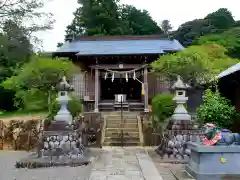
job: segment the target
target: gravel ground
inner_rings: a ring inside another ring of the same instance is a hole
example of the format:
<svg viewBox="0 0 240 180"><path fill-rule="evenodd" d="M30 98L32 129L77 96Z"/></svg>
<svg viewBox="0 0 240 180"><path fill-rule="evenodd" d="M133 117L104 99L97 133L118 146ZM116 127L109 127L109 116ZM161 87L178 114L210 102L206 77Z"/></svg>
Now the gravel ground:
<svg viewBox="0 0 240 180"><path fill-rule="evenodd" d="M29 153L25 152L13 151L0 151L0 180L88 180L91 172L92 170L92 165L77 167L53 167L49 168L31 169L16 169L14 166L16 161L20 160L22 158L27 157Z"/></svg>

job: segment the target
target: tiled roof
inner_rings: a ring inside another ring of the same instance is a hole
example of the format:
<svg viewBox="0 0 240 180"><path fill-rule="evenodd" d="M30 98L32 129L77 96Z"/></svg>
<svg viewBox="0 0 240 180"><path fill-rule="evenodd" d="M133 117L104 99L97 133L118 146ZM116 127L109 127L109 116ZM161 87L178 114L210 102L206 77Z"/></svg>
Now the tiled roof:
<svg viewBox="0 0 240 180"><path fill-rule="evenodd" d="M125 54L160 54L165 52L166 51L179 51L184 49L184 47L176 40L151 39L147 39L141 40L98 40L94 41L88 40L75 40L71 42L67 42L54 53L68 53L72 52L79 56L84 55L113 55L118 54L116 55Z"/></svg>
<svg viewBox="0 0 240 180"><path fill-rule="evenodd" d="M240 71L240 63L238 63L230 67L218 75L217 78L222 78L231 74L236 73L234 72Z"/></svg>

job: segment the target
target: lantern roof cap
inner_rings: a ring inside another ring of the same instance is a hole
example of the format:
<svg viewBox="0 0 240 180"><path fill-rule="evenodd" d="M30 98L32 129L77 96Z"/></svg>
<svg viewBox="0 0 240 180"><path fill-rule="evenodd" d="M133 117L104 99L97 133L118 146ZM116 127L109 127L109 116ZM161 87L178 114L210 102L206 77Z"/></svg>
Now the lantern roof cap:
<svg viewBox="0 0 240 180"><path fill-rule="evenodd" d="M177 78L177 80L173 85L171 89L176 90L185 90L189 88L190 86L182 81L182 79L180 75L178 75Z"/></svg>
<svg viewBox="0 0 240 180"><path fill-rule="evenodd" d="M56 89L60 91L73 91L74 90L73 86L68 83L65 76L63 76L60 82L56 85Z"/></svg>

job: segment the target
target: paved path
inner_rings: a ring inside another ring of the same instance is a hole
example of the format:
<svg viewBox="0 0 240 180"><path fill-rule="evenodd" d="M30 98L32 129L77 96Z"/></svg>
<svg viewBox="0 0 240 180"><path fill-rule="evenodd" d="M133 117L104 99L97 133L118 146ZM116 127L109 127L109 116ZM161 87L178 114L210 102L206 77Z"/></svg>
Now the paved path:
<svg viewBox="0 0 240 180"><path fill-rule="evenodd" d="M159 174L152 160L143 148L130 148L110 147L104 147L101 155L97 161L94 164L89 180L163 180Z"/></svg>

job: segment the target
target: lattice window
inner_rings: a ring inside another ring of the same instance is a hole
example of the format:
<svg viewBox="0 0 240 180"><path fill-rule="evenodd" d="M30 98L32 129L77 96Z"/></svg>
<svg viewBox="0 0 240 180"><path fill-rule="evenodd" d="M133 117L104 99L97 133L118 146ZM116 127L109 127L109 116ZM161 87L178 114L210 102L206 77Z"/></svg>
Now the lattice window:
<svg viewBox="0 0 240 180"><path fill-rule="evenodd" d="M81 72L83 73L80 73L73 75L73 83L75 94L81 99L83 99L85 94L85 73Z"/></svg>
<svg viewBox="0 0 240 180"><path fill-rule="evenodd" d="M163 75L159 75L157 78L157 85L158 91L161 91L158 93L163 92L167 92L171 86L171 82L164 76Z"/></svg>

